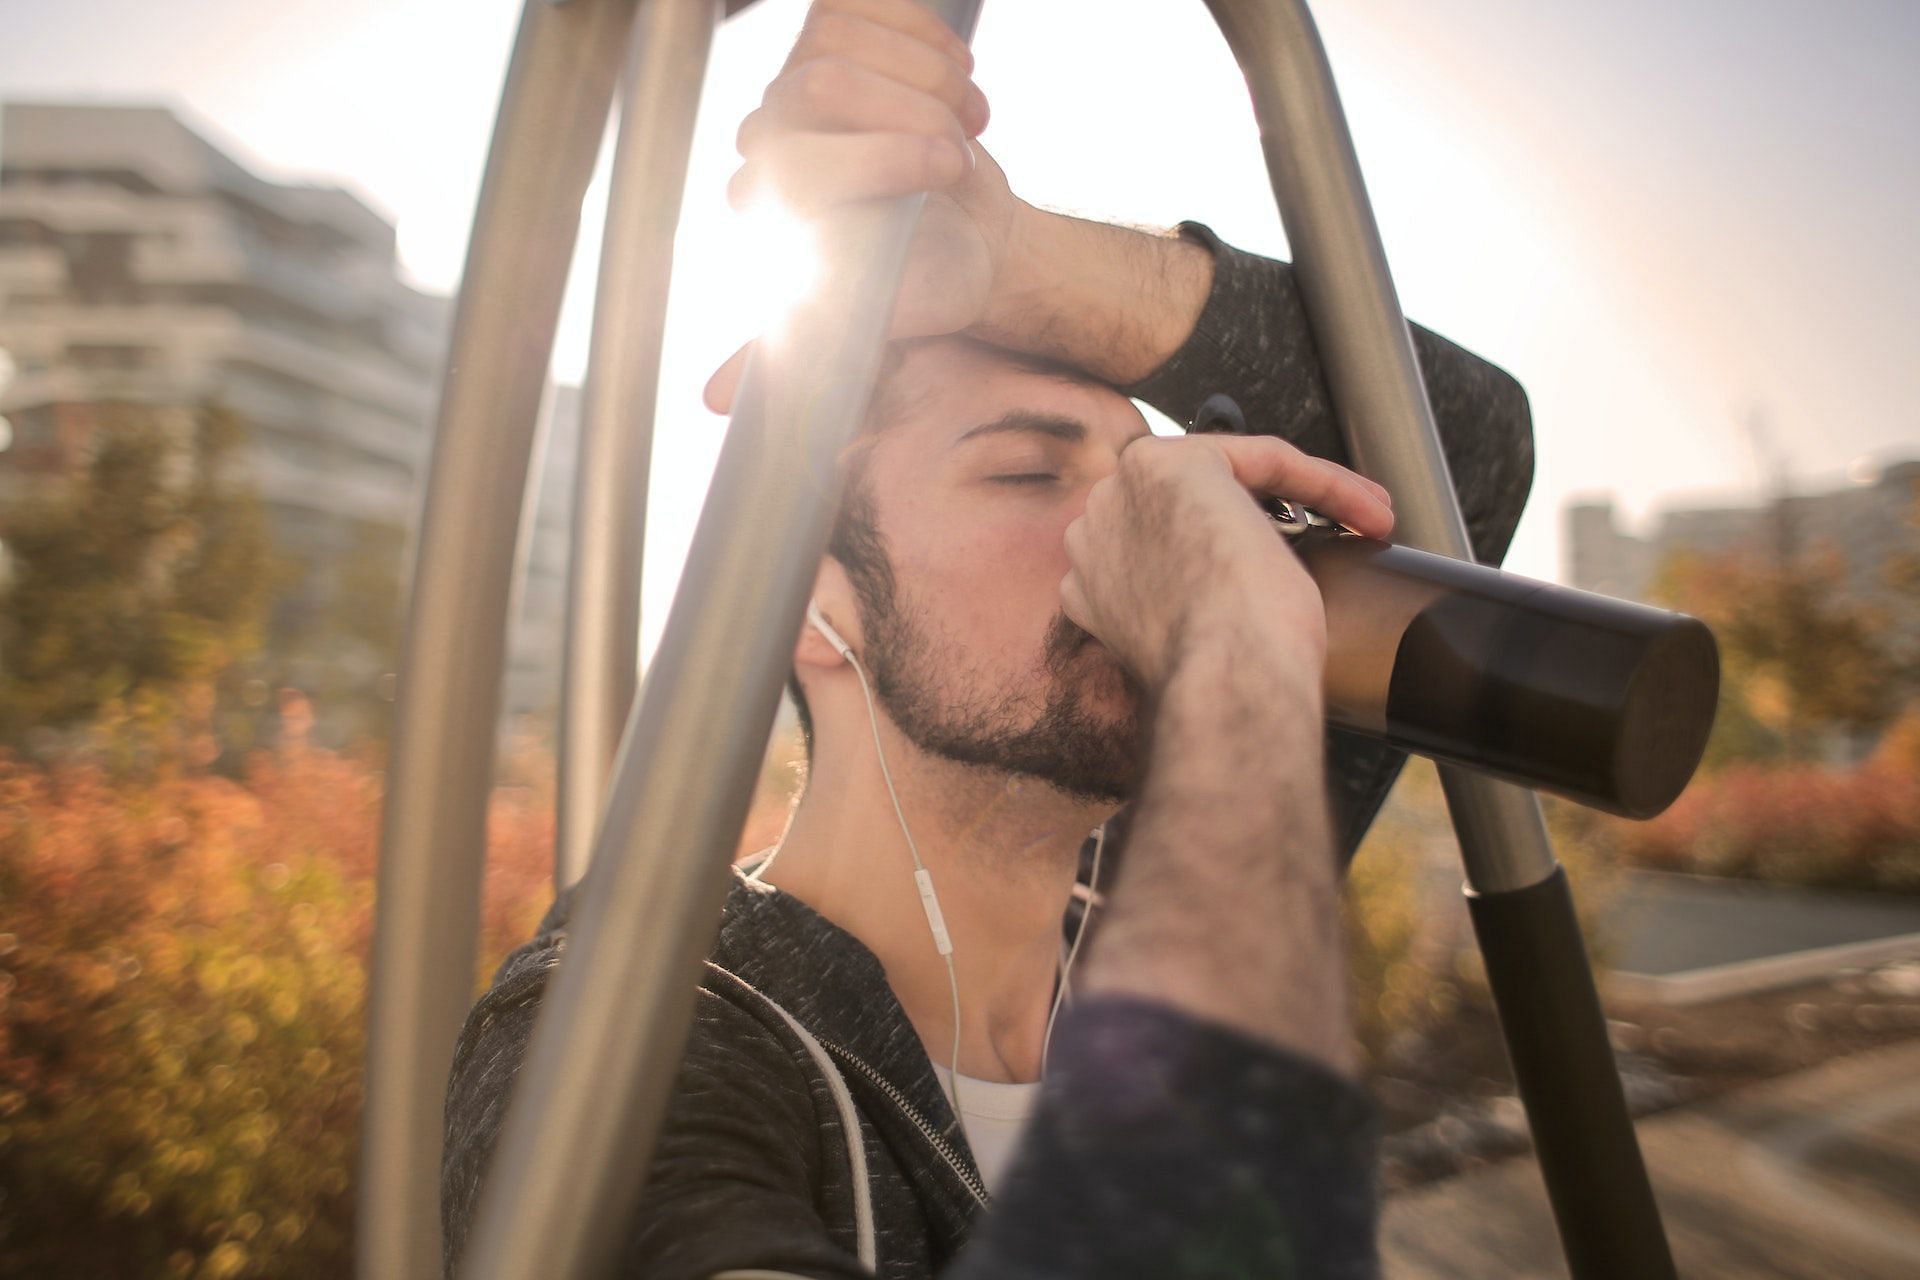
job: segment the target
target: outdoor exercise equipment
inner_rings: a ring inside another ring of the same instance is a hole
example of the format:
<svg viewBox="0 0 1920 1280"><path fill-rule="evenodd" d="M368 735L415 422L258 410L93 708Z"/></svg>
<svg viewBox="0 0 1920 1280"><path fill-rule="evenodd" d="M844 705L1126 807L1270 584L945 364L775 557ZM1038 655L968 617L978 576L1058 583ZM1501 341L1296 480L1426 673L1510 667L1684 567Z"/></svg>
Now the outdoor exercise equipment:
<svg viewBox="0 0 1920 1280"><path fill-rule="evenodd" d="M438 1273L440 1123L452 1046L471 997L481 868L515 548L534 429L580 206L624 61L625 85L588 382L569 614L561 763L561 880L586 872L566 960L551 985L464 1256L470 1280L610 1275L625 1209L639 1189L690 1021L699 968L715 937L728 873L838 493L837 458L867 406L882 350L886 318L923 198L902 198L855 230L860 260L759 344L746 372L677 596L644 687L633 696L640 525L665 289L697 94L715 25L749 0L527 0L510 64L460 294L419 533L385 813L369 1022L367 1093L359 1199L359 1274L367 1280L409 1280ZM1466 865L1473 916L1573 1275L1656 1279L1674 1272L1616 1073L1568 891L1530 792L1457 767L1441 770ZM1324 52L1302 0L1207 0L1251 87L1267 164L1343 429L1357 467L1392 490L1403 542L1464 561L1469 547ZM935 0L928 7L970 37L980 0Z"/></svg>

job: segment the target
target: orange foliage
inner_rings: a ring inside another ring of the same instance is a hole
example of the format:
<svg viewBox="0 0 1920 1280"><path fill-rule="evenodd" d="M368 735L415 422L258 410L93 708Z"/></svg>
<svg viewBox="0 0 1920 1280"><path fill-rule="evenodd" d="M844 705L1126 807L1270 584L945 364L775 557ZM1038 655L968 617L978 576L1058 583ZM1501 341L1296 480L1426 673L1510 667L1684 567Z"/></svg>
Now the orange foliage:
<svg viewBox="0 0 1920 1280"><path fill-rule="evenodd" d="M1646 823L1611 822L1602 834L1628 862L1659 869L1770 880L1819 887L1920 893L1920 709L1911 709L1886 733L1874 754L1859 765L1844 769L1804 764L1736 764L1697 779L1667 812Z"/></svg>
<svg viewBox="0 0 1920 1280"><path fill-rule="evenodd" d="M312 747L307 703L289 694L281 703L282 745L252 757L238 780L214 774L207 698L188 699L185 721L109 709L89 757L48 766L0 756L0 1266L4 1276L329 1277L350 1274L352 1198L383 777L377 760ZM509 750L491 803L476 990L508 950L527 939L551 899L553 772L550 757L530 741ZM771 760L742 845L745 852L777 839L797 776L791 743Z"/></svg>
<svg viewBox="0 0 1920 1280"><path fill-rule="evenodd" d="M374 763L309 747L301 737L302 706L291 704L289 741L254 758L238 782L207 773L196 751L168 751L154 768L127 775L96 760L37 767L0 757L0 1186L0 1274L335 1277L350 1270L351 1178L357 1143L365 992L382 778ZM500 789L492 805L482 967L524 938L550 895L551 792L525 782Z"/></svg>

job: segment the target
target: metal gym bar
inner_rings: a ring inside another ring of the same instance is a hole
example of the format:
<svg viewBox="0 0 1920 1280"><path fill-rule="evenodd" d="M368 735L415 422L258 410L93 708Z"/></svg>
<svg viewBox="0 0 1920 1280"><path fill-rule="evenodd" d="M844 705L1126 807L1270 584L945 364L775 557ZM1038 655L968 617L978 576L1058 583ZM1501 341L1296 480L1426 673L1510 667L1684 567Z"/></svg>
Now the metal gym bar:
<svg viewBox="0 0 1920 1280"><path fill-rule="evenodd" d="M610 1274L623 1209L638 1192L687 1030L699 966L714 938L726 877L838 492L837 456L863 414L882 352L885 322L922 200L905 198L848 233L860 250L832 286L761 343L747 372L659 652L630 714L640 520L628 510L643 491L668 263L698 88L720 0L528 0L509 71L461 292L418 544L382 847L361 1178L359 1274L369 1280L430 1275L440 1268L437 1185L441 1114L453 1039L471 996L479 883L515 542L538 404L580 205L624 56L629 75L595 327L569 608L559 882L586 873L567 962L554 980L466 1250L464 1275L479 1279ZM1466 863L1474 918L1572 1273L1577 1277L1658 1277L1674 1271L1624 1103L1567 889L1530 793L1453 768L1442 773ZM1402 541L1465 558L1466 538L1324 53L1302 0L1207 0L1251 86L1269 169L1314 329L1356 464L1394 491ZM928 7L969 36L979 0L935 0ZM611 725L623 717L625 734L610 758Z"/></svg>
<svg viewBox="0 0 1920 1280"><path fill-rule="evenodd" d="M358 1213L358 1268L363 1277L421 1277L439 1271L438 1183L442 1104L453 1044L473 987L480 889L513 564L532 442L581 205L611 101L636 0L590 0L557 7L534 0L523 13L490 152L455 318L418 537L388 773L372 962Z"/></svg>
<svg viewBox="0 0 1920 1280"><path fill-rule="evenodd" d="M583 877L619 740L636 693L641 582L651 444L674 242L703 74L717 20L717 0L644 4L633 37L612 171L585 389L568 581L559 732L555 887L563 890Z"/></svg>
<svg viewBox="0 0 1920 1280"><path fill-rule="evenodd" d="M1565 873L1553 856L1538 801L1529 791L1458 767L1442 765L1440 773L1466 870L1470 911L1569 1268L1576 1279L1672 1277L1674 1265L1628 1111ZM1304 0L1206 0L1250 85L1274 195L1294 253L1296 273L1346 442L1358 469L1394 494L1396 542L1466 560L1473 556L1327 58Z"/></svg>

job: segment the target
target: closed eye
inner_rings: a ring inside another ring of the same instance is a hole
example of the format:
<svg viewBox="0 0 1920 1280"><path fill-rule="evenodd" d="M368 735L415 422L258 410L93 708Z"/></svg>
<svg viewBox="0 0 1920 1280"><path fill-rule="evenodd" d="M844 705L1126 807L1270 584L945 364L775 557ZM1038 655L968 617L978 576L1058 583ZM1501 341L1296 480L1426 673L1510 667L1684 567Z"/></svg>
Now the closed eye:
<svg viewBox="0 0 1920 1280"><path fill-rule="evenodd" d="M1035 485L1055 482L1059 479L1058 475L1051 473L1016 473L989 477L990 481L997 484L1012 485Z"/></svg>

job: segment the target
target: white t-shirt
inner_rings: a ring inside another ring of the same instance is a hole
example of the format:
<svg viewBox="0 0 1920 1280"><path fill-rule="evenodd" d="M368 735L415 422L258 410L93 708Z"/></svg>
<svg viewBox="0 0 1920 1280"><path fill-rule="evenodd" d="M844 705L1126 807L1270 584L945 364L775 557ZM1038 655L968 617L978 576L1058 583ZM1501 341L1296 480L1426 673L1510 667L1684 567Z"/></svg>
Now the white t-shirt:
<svg viewBox="0 0 1920 1280"><path fill-rule="evenodd" d="M1029 1116L1039 1100L1040 1083L1001 1083L960 1075L959 1109L968 1141L987 1189L995 1195ZM951 1077L946 1067L934 1066L943 1090L952 1098Z"/></svg>

